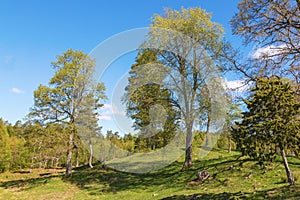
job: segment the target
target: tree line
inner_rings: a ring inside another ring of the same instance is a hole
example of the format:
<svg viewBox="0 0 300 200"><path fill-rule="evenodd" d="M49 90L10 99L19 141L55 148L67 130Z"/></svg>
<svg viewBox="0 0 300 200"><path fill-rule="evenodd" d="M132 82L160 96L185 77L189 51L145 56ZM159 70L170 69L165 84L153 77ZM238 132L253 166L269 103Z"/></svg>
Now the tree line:
<svg viewBox="0 0 300 200"><path fill-rule="evenodd" d="M19 120L13 125L6 121L0 118L0 123L1 141L0 145L1 159L0 172L10 171L16 171L24 169L49 168L59 168L66 167L66 161L67 157L66 150L66 146L68 146L68 132L62 125L54 124L49 124L46 126L42 126L39 122L34 123L27 121L23 123ZM111 129L106 132L101 134L102 139L110 141L114 145L121 149L134 153L149 152L161 148L165 146L163 142L169 138L168 134L164 134L160 133L151 138L141 138L134 134L126 134L121 136L119 132L113 132ZM88 165L93 168L92 163L101 162L90 156L90 149L86 148L79 137L74 137L74 153L71 158L74 162L74 167L78 167L84 165ZM196 140L194 144L196 146L202 144L205 138L205 133L198 131L194 133ZM226 148L230 146L222 139L218 144L218 148ZM105 159L113 159L117 157L113 152L109 154L111 157ZM114 150L111 146L106 146L107 149ZM225 134L222 138L226 138Z"/></svg>

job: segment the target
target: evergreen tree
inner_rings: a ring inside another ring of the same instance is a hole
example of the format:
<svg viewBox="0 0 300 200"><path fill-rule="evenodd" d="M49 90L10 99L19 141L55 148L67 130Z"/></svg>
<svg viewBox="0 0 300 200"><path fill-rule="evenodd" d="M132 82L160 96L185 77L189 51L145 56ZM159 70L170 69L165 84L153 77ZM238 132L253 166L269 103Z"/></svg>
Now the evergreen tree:
<svg viewBox="0 0 300 200"><path fill-rule="evenodd" d="M291 84L281 78L274 76L268 78L263 78L259 77L254 88L251 89L252 93L249 100L244 100L249 111L243 112L242 121L237 123L233 130L233 137L237 144L237 147L242 151L243 155L248 155L258 160L261 164L265 161L273 160L275 158L277 150L279 150L281 154L285 168L288 181L292 186L294 183L294 179L287 163L286 152L289 150L299 154L300 142L300 129L299 112L300 104L295 99L293 90L291 88Z"/></svg>
<svg viewBox="0 0 300 200"><path fill-rule="evenodd" d="M160 84L164 78L163 73L158 73L154 69L163 68L162 64L158 61L157 52L150 49L140 51L136 58L136 62L131 66L129 84L126 88L127 93L125 97L128 115L134 120L134 127L140 131L139 135L140 139L136 140L135 148L141 150L145 150L144 144L146 143L146 148L149 150L153 150L156 148L160 148L168 144L173 137L174 137L177 125L177 120L179 117L179 113L174 108L174 107L170 91L164 88ZM155 110L159 110L161 112L155 112Z"/></svg>

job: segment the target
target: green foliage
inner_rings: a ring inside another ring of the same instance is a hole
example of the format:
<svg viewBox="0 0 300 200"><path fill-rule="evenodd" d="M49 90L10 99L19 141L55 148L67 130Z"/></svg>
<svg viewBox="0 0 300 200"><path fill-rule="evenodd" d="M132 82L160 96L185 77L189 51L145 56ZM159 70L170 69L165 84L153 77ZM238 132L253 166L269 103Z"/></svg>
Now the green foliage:
<svg viewBox="0 0 300 200"><path fill-rule="evenodd" d="M6 127L1 119L0 120L0 171L3 172L9 170L10 166L11 153L10 142L9 134L8 133Z"/></svg>
<svg viewBox="0 0 300 200"><path fill-rule="evenodd" d="M211 21L211 14L197 7L186 9L183 8L179 11L170 9L166 10L165 15L155 15L150 26L149 40L145 44L157 49L157 60L164 66L166 74L165 85L170 90L173 107L176 107L180 114L181 124L187 135L186 140L186 161L184 168L191 166L192 162L192 135L193 127L197 125L207 124L208 129L211 124L216 121L218 117L223 116L221 112L212 112L213 108L213 104L218 105L215 101L217 95L221 94L223 90L222 85L218 79L222 64L219 66L221 50L224 44L222 40L224 31L221 25ZM207 116L202 122L201 116Z"/></svg>
<svg viewBox="0 0 300 200"><path fill-rule="evenodd" d="M52 167L50 168L60 167L65 165L66 149L68 138L68 133L62 125L56 124L49 124L45 127L38 123L27 122L23 124L17 124L13 127L16 133L17 131L19 136L16 144L12 144L15 150L15 157L12 162L16 168L14 169L27 167L36 168L43 168ZM15 137L10 139L15 140Z"/></svg>
<svg viewBox="0 0 300 200"><path fill-rule="evenodd" d="M135 127L141 130L139 135L147 144L148 149L160 148L168 144L174 136L176 131L178 114L176 112L173 108L170 102L170 94L168 90L162 88L156 84L149 84L139 87L137 90L130 98L131 105L128 109L129 113L131 113L131 117L135 120Z"/></svg>
<svg viewBox="0 0 300 200"><path fill-rule="evenodd" d="M224 31L221 25L217 23L211 21L211 14L207 12L203 9L197 7L188 9L183 8L179 11L170 9L166 10L165 15L154 15L153 24L150 26L152 30L151 34L163 44L170 43L175 38L170 38L166 35L160 36L155 34L159 34L160 29L168 29L172 31L175 31L184 35L191 37L201 45L209 51L214 51L219 49L222 45L221 39L223 35ZM185 44L180 41L184 49L186 47L190 44ZM179 40L176 37L175 40ZM197 46L199 44L193 44ZM178 53L177 51L173 53Z"/></svg>
<svg viewBox="0 0 300 200"><path fill-rule="evenodd" d="M26 142L24 138L22 138L15 136L11 136L10 139L11 156L10 165L10 170L22 169L30 166L29 157L29 149L25 146Z"/></svg>
<svg viewBox="0 0 300 200"><path fill-rule="evenodd" d="M94 100L92 105L88 106L101 107L101 104L98 104L98 100L103 99L106 97L104 93L105 88L103 83L94 83L93 76L95 69L94 67L95 63L89 56L81 51L75 51L69 48L63 55L57 56L57 61L51 63L56 71L54 75L49 82L49 86L40 85L37 90L34 91L34 105L29 116L34 118L43 120L43 124L51 122L62 123L69 126L75 126L76 117L85 98L90 98L90 95L93 95Z"/></svg>
<svg viewBox="0 0 300 200"><path fill-rule="evenodd" d="M230 152L233 147L234 149L236 145L232 139L232 128L236 122L240 121L242 117L242 111L240 107L240 103L228 95L226 97L226 101L228 101L227 112L224 125L223 124L223 129L218 140L217 145L218 148L223 148L221 149L227 148L229 152Z"/></svg>
<svg viewBox="0 0 300 200"><path fill-rule="evenodd" d="M134 121L134 127L140 130L139 137L142 137L136 139L134 147L135 151L145 151L163 147L169 143L174 136L176 131L178 115L172 104L171 94L170 91L159 84L165 78L163 73L156 73L154 80L152 79L145 83L145 79L153 78L151 73L148 72L159 66L163 67L157 59L157 54L155 51L147 49L139 53L136 59L136 63L132 65L130 73L129 84L126 89L127 93L125 97L127 105L127 112ZM149 70L144 69L149 67Z"/></svg>
<svg viewBox="0 0 300 200"><path fill-rule="evenodd" d="M259 160L261 162L274 159L276 154L276 149L289 150L299 154L300 140L300 133L299 110L300 104L295 99L295 94L291 88L291 85L280 78L274 76L269 78L263 78L259 77L254 88L252 88L252 94L249 100L244 100L249 110L243 113L243 117L241 122L236 123L237 127L234 127L233 137L237 144L238 149L240 149L244 155L248 155Z"/></svg>
<svg viewBox="0 0 300 200"><path fill-rule="evenodd" d="M231 149L236 149L236 145L235 142L232 140L232 138L231 138L230 134L231 135L231 133L229 133L230 135L227 135L227 134L220 134L218 138L217 145L216 146L217 148L220 148L220 149L228 149L228 150L231 150ZM230 139L229 136L230 136Z"/></svg>
<svg viewBox="0 0 300 200"><path fill-rule="evenodd" d="M66 175L67 177L71 176L72 160L72 154L74 147L78 152L78 144L76 144L79 128L82 132L82 126L86 130L90 130L91 125L95 125L95 117L93 111L103 106L99 101L106 98L104 84L96 82L93 77L95 69L95 61L86 54L81 51L76 51L69 49L61 55L57 56L57 61L51 63L56 71L54 75L49 82L49 86L40 85L37 90L34 91L34 105L29 115L29 116L35 120L39 120L43 124L49 124L53 123L58 124L62 124L67 131L69 136L68 141L68 145L66 146L67 154ZM87 123L92 119L94 120L92 123Z"/></svg>
<svg viewBox="0 0 300 200"><path fill-rule="evenodd" d="M125 134L122 138L122 146L121 148L129 152L134 152L135 144L135 137L133 136L129 133L130 134Z"/></svg>
<svg viewBox="0 0 300 200"><path fill-rule="evenodd" d="M26 145L26 141L22 136L22 129L17 126L13 126L9 123L7 122L3 122L0 118L1 128L1 144L2 144L0 149L2 157L1 159L2 165L1 169L4 171L6 170L10 170L21 169L29 166L29 149L24 145ZM22 123L18 122L16 124L20 125ZM5 144L3 143L5 140Z"/></svg>
<svg viewBox="0 0 300 200"><path fill-rule="evenodd" d="M204 140L205 140L206 134L205 132L200 131L196 131L193 133L194 137L194 142L192 142L198 146L201 146L202 145Z"/></svg>
<svg viewBox="0 0 300 200"><path fill-rule="evenodd" d="M183 8L179 11L170 9L166 10L165 15L154 15L149 33L149 40L145 41L142 46L145 50L139 53L135 63L132 67L128 90L130 97L127 96L129 113L133 118L138 126L148 126L151 118L151 106L157 102L161 105L169 116L165 127L163 127L163 131L157 132L156 137L148 137L152 134L141 132L141 135L146 134L147 138L135 141L142 146L146 143L146 148L151 149L164 145L170 140L161 140L160 135L172 134L176 127L169 129L181 119L181 128L185 129L188 136L186 141L187 161L188 165L191 165L192 143L192 130L196 123L199 123L200 116L209 115L213 120L206 120L208 125L214 121L217 115L211 116L210 108L214 93L222 90L219 83L214 85L219 87L214 87L212 83L217 82L215 77L218 77L219 69L216 65L219 61L220 54L223 44L222 39L224 30L221 25L211 21L211 14L199 8L195 8L185 9ZM163 109L158 109L154 116L163 115Z"/></svg>

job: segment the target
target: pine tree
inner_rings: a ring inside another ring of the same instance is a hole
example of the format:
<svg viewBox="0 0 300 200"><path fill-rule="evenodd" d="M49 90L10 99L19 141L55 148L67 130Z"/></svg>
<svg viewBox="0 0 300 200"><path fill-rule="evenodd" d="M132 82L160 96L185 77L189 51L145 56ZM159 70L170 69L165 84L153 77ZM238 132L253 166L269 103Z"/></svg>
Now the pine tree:
<svg viewBox="0 0 300 200"><path fill-rule="evenodd" d="M291 87L290 83L276 76L273 76L269 78L258 78L249 100L244 100L249 111L243 112L242 122L236 123L237 126L233 129L233 138L237 143L237 147L242 151L243 155L248 155L258 160L262 165L265 161L269 161L274 159L276 155L276 151L280 150L287 176L289 184L294 185L294 179L287 163L286 152L289 150L299 154L300 142L300 122L298 117L300 105L295 99L295 94Z"/></svg>
<svg viewBox="0 0 300 200"><path fill-rule="evenodd" d="M148 150L152 150L166 146L171 140L174 137L177 125L176 121L179 117L172 103L171 94L169 90L164 88L160 84L164 78L164 73L157 73L158 68L163 69L162 65L157 58L157 52L147 49L140 52L139 53L136 59L136 63L131 66L129 84L126 89L127 93L125 97L127 105L127 112L134 121L134 127L142 132L138 135L141 137L136 144L136 149L142 150L145 142ZM162 112L155 112L155 110L159 110Z"/></svg>

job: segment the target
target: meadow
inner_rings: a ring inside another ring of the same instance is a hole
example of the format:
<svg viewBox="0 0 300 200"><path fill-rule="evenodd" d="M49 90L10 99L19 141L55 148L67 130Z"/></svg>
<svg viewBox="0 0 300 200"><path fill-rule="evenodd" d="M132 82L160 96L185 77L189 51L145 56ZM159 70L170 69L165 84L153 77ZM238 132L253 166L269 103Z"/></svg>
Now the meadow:
<svg viewBox="0 0 300 200"><path fill-rule="evenodd" d="M179 199L300 199L300 193L299 179L300 173L300 160L293 157L288 157L290 165L296 180L296 185L289 187L286 178L285 169L279 156L274 162L268 164L263 168L254 161L247 157L241 157L240 153L234 151L229 154L226 150L214 149L206 157L195 160L192 167L186 171L181 171L183 162L183 158L162 169L144 174L136 174L121 172L105 167L101 164L96 164L93 169L86 166L74 168L72 178L64 179L64 169L35 169L31 171L26 170L11 172L7 172L0 174L0 199L12 200L13 199L37 199L41 200L45 199L137 199L162 199L166 200ZM196 178L196 173L205 169L211 174L210 178L203 182L196 185L189 184L192 180ZM196 158L197 151L193 154Z"/></svg>

